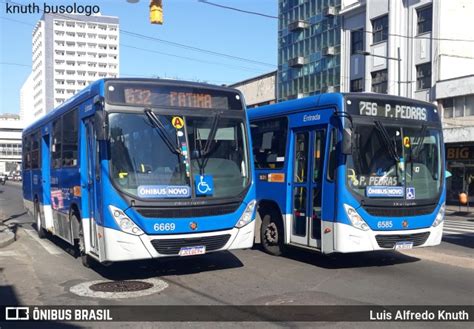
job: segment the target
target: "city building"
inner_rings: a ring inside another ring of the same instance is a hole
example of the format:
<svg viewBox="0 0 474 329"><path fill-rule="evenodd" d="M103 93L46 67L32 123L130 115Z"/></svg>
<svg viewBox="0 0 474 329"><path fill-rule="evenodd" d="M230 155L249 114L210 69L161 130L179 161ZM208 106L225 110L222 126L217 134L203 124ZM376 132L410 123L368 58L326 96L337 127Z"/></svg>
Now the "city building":
<svg viewBox="0 0 474 329"><path fill-rule="evenodd" d="M33 75L31 72L30 74L20 90L20 120L22 120L25 125L25 127L30 124L34 121L34 114L33 110L34 104L34 100L33 96L34 90Z"/></svg>
<svg viewBox="0 0 474 329"><path fill-rule="evenodd" d="M118 17L74 15L61 15L45 14L38 22L33 30L32 45L33 104L33 116L37 118L47 113L93 81L102 78L119 76L119 22Z"/></svg>
<svg viewBox="0 0 474 329"><path fill-rule="evenodd" d="M461 191L468 192L471 202L474 201L474 38L472 34L474 23L472 16L474 9L474 2L467 0L443 1L421 0L342 0L340 13L342 30L341 41L341 91L371 91L403 96L437 103L443 119L443 132L446 149L447 166L452 175L448 180L448 201L456 202Z"/></svg>
<svg viewBox="0 0 474 329"><path fill-rule="evenodd" d="M265 105L272 104L276 102L276 77L277 71L273 71L265 74L254 77L229 85L229 87L238 89L243 93L245 100L247 108L252 108Z"/></svg>
<svg viewBox="0 0 474 329"><path fill-rule="evenodd" d="M16 114L2 114L0 117L0 174L11 173L15 171L20 170L22 157L21 152L22 131L24 127L24 123L20 120L20 116Z"/></svg>
<svg viewBox="0 0 474 329"><path fill-rule="evenodd" d="M277 97L278 101L302 97L327 92L336 92L340 90L340 41L341 31L340 18L338 14L342 0L279 0L278 56L278 70Z"/></svg>

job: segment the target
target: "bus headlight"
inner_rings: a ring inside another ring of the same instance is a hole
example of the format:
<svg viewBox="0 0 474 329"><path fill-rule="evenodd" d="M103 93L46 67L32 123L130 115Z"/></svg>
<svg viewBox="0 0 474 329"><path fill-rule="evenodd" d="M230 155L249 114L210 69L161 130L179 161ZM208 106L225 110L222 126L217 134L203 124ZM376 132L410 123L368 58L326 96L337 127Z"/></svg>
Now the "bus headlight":
<svg viewBox="0 0 474 329"><path fill-rule="evenodd" d="M445 216L445 212L446 206L445 208L445 203L443 203L440 208L438 213L432 225L432 227L436 227L443 222Z"/></svg>
<svg viewBox="0 0 474 329"><path fill-rule="evenodd" d="M344 204L344 208L349 219L353 227L365 231L369 230L369 228L365 221L362 218L357 212L354 208L346 204Z"/></svg>
<svg viewBox="0 0 474 329"><path fill-rule="evenodd" d="M109 209L113 217L117 224L123 232L128 233L134 235L140 235L144 233L123 211L118 208L111 205L109 205Z"/></svg>
<svg viewBox="0 0 474 329"><path fill-rule="evenodd" d="M253 200L249 202L245 210L239 220L235 226L237 228L241 228L248 224L253 220L253 216L256 203L256 200Z"/></svg>

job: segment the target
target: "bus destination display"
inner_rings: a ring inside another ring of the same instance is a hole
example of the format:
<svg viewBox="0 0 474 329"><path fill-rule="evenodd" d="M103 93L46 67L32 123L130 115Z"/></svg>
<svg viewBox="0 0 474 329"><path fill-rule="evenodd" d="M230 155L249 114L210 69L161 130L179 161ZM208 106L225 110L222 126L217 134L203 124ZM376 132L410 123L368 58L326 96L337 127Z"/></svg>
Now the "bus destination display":
<svg viewBox="0 0 474 329"><path fill-rule="evenodd" d="M396 104L384 103L386 104L380 104L376 102L366 101L359 101L359 114L367 116L380 116L390 118L403 119L418 120L427 121L427 110L425 107L404 105Z"/></svg>
<svg viewBox="0 0 474 329"><path fill-rule="evenodd" d="M352 115L358 115L366 117L381 117L391 119L398 119L420 121L439 121L439 115L435 105L426 102L392 96L390 97L378 97L378 95L372 95L368 94L358 95L350 94L346 96L345 108L347 112Z"/></svg>
<svg viewBox="0 0 474 329"><path fill-rule="evenodd" d="M211 95L204 93L182 92L170 91L168 95L169 106L180 107L207 108L213 108L213 99ZM124 91L125 102L128 104L139 105L153 105L152 99L154 95L150 89L134 88L125 88Z"/></svg>
<svg viewBox="0 0 474 329"><path fill-rule="evenodd" d="M234 92L208 88L175 86L165 86L157 84L147 83L116 83L114 84L110 83L107 87L107 92L106 101L111 104L167 108L167 107L211 109L218 109L241 110L243 109L242 101L238 93Z"/></svg>

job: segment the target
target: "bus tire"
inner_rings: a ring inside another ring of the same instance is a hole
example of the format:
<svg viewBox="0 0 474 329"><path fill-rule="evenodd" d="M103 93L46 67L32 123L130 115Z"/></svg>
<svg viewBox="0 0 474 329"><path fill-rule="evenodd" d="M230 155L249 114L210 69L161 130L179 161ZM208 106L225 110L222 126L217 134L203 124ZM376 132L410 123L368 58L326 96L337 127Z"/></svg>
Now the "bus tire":
<svg viewBox="0 0 474 329"><path fill-rule="evenodd" d="M91 267L92 261L93 261L91 257L85 253L85 243L83 227L82 223L75 212L74 211L71 215L71 221L76 220L79 224L79 228L78 237L75 242L76 242L75 245L77 256L81 258L81 261L84 267L89 268Z"/></svg>
<svg viewBox="0 0 474 329"><path fill-rule="evenodd" d="M284 239L283 224L281 220L276 213L274 211L265 213L262 219L262 223L260 232L261 244L265 252L272 255L278 256L282 254L284 250Z"/></svg>
<svg viewBox="0 0 474 329"><path fill-rule="evenodd" d="M46 230L42 227L41 222L41 214L39 210L39 206L38 202L35 202L34 209L34 218L36 222L37 232L39 238L42 239L46 238L47 234Z"/></svg>

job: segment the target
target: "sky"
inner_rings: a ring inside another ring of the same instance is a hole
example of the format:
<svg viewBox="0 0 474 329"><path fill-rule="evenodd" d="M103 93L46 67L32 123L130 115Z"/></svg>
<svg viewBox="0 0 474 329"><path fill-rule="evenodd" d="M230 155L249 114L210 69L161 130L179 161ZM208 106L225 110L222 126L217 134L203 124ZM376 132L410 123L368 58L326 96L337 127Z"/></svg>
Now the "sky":
<svg viewBox="0 0 474 329"><path fill-rule="evenodd" d="M32 53L31 47L33 27L41 17L42 13L6 13L6 2L10 1L25 5L36 3L42 9L44 3L51 5L96 5L100 7L101 14L107 16L118 16L121 30L233 56L243 58L239 59L215 55L148 39L138 38L125 33L120 33L120 76L125 77L133 76L171 78L206 82L220 85L233 83L275 70L277 66L277 26L278 20L260 15L253 15L209 5L196 0L163 0L164 25L149 24L149 0L142 0L134 4L129 3L125 0L74 0L25 1L21 0L0 0L0 113L19 113L19 101L20 89L31 71ZM277 17L278 6L276 0L209 0L209 2ZM255 62L241 60L247 59Z"/></svg>

